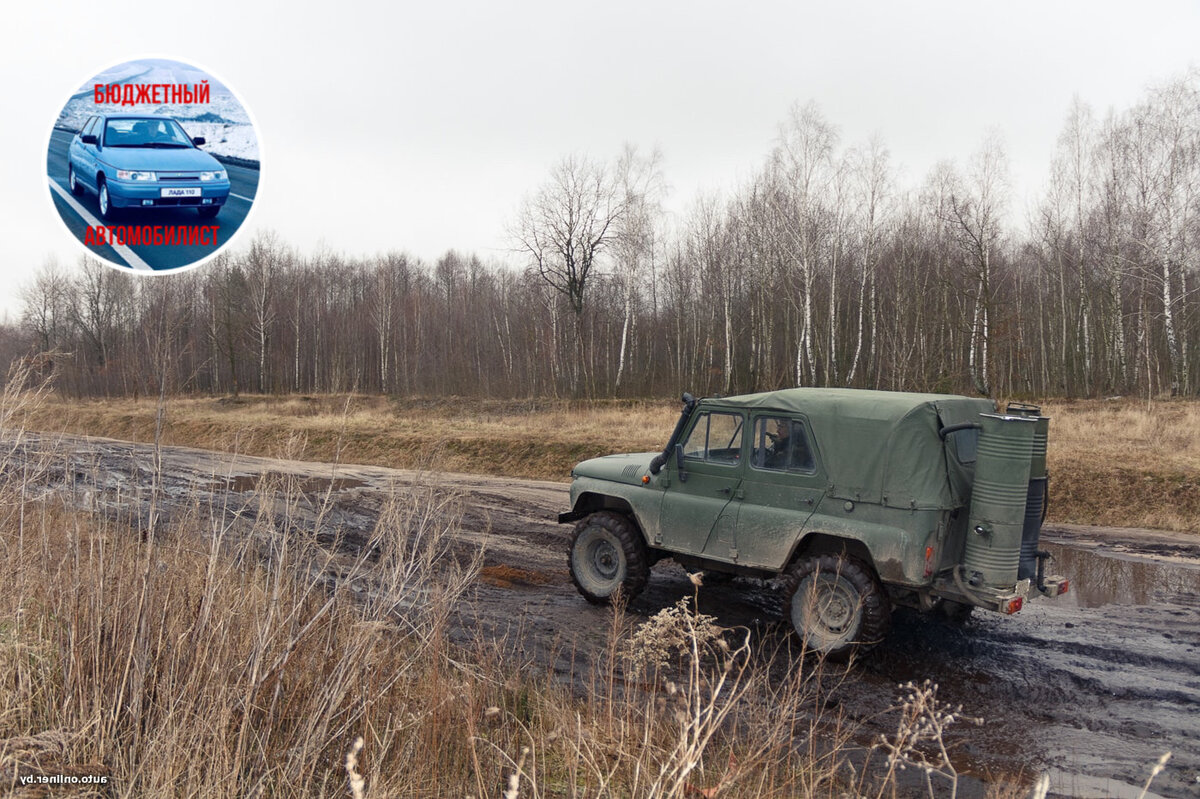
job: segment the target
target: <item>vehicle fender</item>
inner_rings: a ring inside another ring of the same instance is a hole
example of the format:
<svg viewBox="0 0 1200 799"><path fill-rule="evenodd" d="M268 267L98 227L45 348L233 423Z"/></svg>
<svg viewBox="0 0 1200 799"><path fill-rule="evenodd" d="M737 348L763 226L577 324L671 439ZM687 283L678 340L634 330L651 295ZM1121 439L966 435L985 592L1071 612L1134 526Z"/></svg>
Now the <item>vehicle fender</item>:
<svg viewBox="0 0 1200 799"><path fill-rule="evenodd" d="M810 519L803 532L797 537L784 568L790 567L797 560L816 554L847 554L872 567L883 583L910 584L921 582L920 577L907 574L905 556L910 547L909 532L903 529L885 525L864 524L861 520L851 524L846 520L818 515Z"/></svg>
<svg viewBox="0 0 1200 799"><path fill-rule="evenodd" d="M652 545L658 525L658 511L662 497L662 491L642 485L629 485L583 477L575 479L571 487L571 510L558 516L559 523L574 521L601 510L613 510L630 516L636 523L648 545Z"/></svg>

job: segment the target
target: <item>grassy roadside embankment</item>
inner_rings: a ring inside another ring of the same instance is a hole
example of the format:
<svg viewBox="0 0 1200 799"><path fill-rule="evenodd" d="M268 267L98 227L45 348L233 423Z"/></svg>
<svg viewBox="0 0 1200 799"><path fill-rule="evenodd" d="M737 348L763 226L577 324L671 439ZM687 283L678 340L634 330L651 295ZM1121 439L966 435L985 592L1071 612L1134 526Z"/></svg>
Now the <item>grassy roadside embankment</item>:
<svg viewBox="0 0 1200 799"><path fill-rule="evenodd" d="M301 435L307 458L405 468L434 466L442 470L564 481L575 462L606 453L659 450L672 429L679 407L674 401L612 401L428 399L369 396L244 396L238 399L181 397L169 400L163 443L268 456L284 452ZM1188 401L1047 401L1043 411L1051 416L1049 463L1051 486L1050 521L1200 532L1200 402ZM36 429L141 441L153 441L156 408L153 400L55 400L48 401L30 420Z"/></svg>
<svg viewBox="0 0 1200 799"><path fill-rule="evenodd" d="M659 450L671 431L679 407L671 401L485 401L457 398L432 399L367 396L245 396L237 399L182 397L170 399L162 443L275 457L301 435L307 458L401 468L427 468L565 481L574 463L606 453ZM1057 401L1045 403L1043 412L1050 415L1051 522L1155 528L1200 533L1200 402ZM156 404L148 399L54 399L43 405L30 421L38 429L142 441L154 440Z"/></svg>

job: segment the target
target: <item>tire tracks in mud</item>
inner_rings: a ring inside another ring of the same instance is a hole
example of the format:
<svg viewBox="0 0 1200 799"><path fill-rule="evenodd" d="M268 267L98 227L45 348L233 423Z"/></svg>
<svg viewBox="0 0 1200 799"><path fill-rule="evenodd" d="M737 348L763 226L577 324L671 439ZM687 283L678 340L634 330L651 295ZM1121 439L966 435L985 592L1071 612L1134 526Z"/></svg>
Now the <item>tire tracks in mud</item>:
<svg viewBox="0 0 1200 799"><path fill-rule="evenodd" d="M1155 795L1200 797L1200 563L1200 536L1157 531L1048 525L1044 535L1079 567L1099 557L1104 580L1116 586L1112 601L1036 602L1013 618L978 612L962 627L906 611L896 612L890 637L834 683L827 701L864 725L863 742L894 730L894 717L882 712L896 700L898 683L931 679L939 683L941 699L985 720L984 726L952 730L959 770L982 779L999 776L1031 780L1041 770L1052 773L1052 795L1135 795L1161 753L1171 749L1174 757L1154 784ZM358 547L367 541L388 496L423 488L457 499L462 511L456 534L464 547L485 546L484 571L462 609L453 637L465 642L482 636L567 680L604 648L612 613L589 605L573 591L565 564L569 529L554 520L567 503L566 484L466 474L433 474L379 467L262 458L178 447L162 447L157 513L166 518L199 500L216 519L247 518L260 511L255 494L260 486L289 484L305 497L317 540ZM156 453L151 445L77 436L28 435L11 464L43 458L48 467L40 488L75 504L145 523L153 493ZM699 608L727 626L746 626L780 644L789 636L766 582L739 580L701 589ZM634 619L648 617L694 590L683 571L667 560L655 568L649 588L626 608ZM1123 581L1150 580L1139 593L1119 596ZM1068 574L1079 587L1087 576Z"/></svg>

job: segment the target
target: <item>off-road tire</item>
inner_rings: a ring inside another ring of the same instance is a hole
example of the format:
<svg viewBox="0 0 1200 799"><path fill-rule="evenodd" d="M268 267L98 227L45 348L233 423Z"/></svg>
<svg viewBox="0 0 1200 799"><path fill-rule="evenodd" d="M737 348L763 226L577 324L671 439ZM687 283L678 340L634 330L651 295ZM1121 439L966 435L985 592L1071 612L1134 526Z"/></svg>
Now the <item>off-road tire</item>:
<svg viewBox="0 0 1200 799"><path fill-rule="evenodd" d="M648 582L650 570L648 553L644 539L635 525L627 516L611 511L597 511L577 523L568 554L568 563L572 580L582 596L593 604L608 604L619 589L627 601L643 590Z"/></svg>
<svg viewBox="0 0 1200 799"><path fill-rule="evenodd" d="M797 633L805 642L807 650L834 660L846 660L852 653L865 651L882 640L891 626L891 602L871 567L856 559L844 555L822 554L800 560L784 575L783 590L787 613Z"/></svg>

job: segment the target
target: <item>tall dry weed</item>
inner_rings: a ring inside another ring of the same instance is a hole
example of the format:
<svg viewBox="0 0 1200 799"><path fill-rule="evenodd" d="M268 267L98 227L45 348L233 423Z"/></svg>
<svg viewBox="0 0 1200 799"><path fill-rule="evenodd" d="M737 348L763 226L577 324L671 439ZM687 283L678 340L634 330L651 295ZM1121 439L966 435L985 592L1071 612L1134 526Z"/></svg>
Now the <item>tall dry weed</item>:
<svg viewBox="0 0 1200 799"><path fill-rule="evenodd" d="M613 608L605 653L585 666L588 688L581 694L548 680L515 706L504 699L482 707L471 731L476 747L476 774L488 777L477 782L474 796L496 794L516 774L521 796L639 796L652 797L819 796L859 790L863 778L848 759L854 725L824 705L825 689L839 681L823 662L779 649L777 641L754 642L748 629L720 627L713 618L697 612L692 596L633 626L619 601Z"/></svg>
<svg viewBox="0 0 1200 799"><path fill-rule="evenodd" d="M380 779L407 771L428 781L436 774L423 754L431 716L445 699L427 691L430 672L447 672L446 621L479 567L478 547L450 543L460 511L456 499L428 480L410 490L395 490L384 501L379 521L361 546L318 546L316 530L330 525L330 495L315 499L292 484L260 485L249 504L236 508L199 494L174 501L169 513L158 514L162 481L155 478L150 492L129 491L119 513L101 503L92 511L68 480L40 480L51 471L67 476L86 466L31 447L18 425L4 428L5 471L23 478L4 482L0 543L15 589L0 595L0 663L8 676L0 700L0 742L31 738L59 729L67 742L51 763L4 761L5 780L81 763L103 763L119 796L177 795L212 797L259 795L308 797L343 793L344 777L338 766L347 741L363 734L373 755L366 770ZM36 402L38 394L12 380L0 401L0 422L20 418L22 402ZM101 474L82 482L103 485Z"/></svg>

